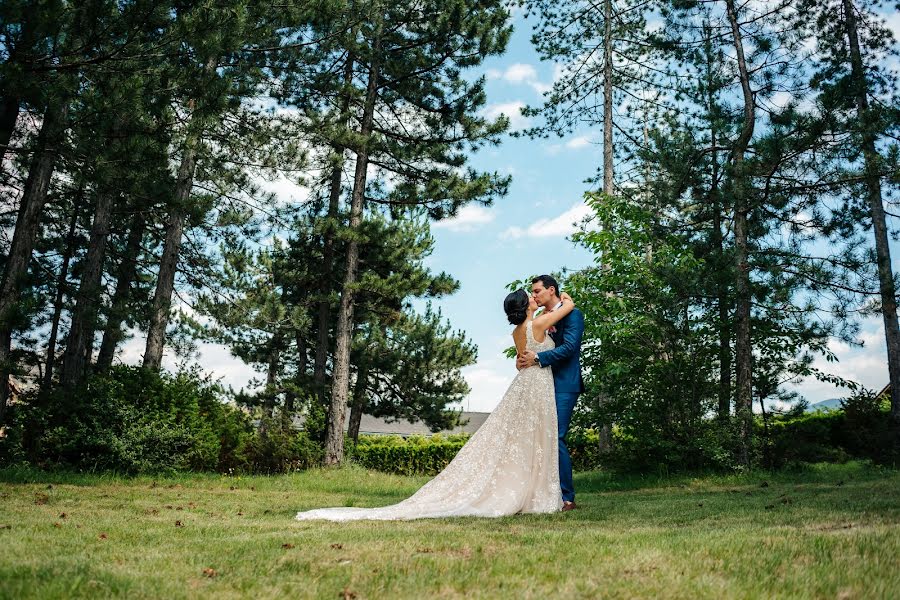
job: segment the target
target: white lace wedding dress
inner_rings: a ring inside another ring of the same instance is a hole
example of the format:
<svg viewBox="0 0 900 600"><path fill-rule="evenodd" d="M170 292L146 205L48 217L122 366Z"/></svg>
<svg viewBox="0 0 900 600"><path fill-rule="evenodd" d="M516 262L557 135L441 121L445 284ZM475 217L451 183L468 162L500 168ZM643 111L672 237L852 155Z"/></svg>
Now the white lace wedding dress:
<svg viewBox="0 0 900 600"><path fill-rule="evenodd" d="M364 520L398 520L463 516L497 517L519 513L547 513L559 511L562 506L558 464L557 420L551 369L533 367L520 370L497 407L446 468L409 498L397 504L378 508L334 508L316 509L298 513L296 520L325 519L335 521ZM548 334L541 343L535 342L530 321L526 326L527 349L539 352L556 347Z"/></svg>

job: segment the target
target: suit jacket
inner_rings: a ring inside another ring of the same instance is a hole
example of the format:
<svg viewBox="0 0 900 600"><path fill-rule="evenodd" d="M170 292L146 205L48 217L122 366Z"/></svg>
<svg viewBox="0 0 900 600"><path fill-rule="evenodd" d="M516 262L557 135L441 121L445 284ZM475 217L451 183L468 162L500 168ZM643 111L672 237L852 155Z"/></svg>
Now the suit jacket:
<svg viewBox="0 0 900 600"><path fill-rule="evenodd" d="M583 313L576 307L572 312L557 323L555 332L550 334L557 347L553 349L538 353L537 357L542 367L550 366L552 370L556 392L580 393L584 391L584 386L580 363L580 348L585 327Z"/></svg>

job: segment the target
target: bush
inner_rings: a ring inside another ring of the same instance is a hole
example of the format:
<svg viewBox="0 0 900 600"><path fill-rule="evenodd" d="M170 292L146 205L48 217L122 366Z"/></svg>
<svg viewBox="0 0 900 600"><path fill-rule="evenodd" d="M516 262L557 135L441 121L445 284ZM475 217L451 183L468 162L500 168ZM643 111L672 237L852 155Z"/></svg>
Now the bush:
<svg viewBox="0 0 900 600"><path fill-rule="evenodd" d="M322 446L310 438L307 432L282 427L277 419L270 420L264 419L257 434L250 438L244 450L243 456L245 461L244 468L252 472L266 474L285 473L309 468L321 464L324 455Z"/></svg>
<svg viewBox="0 0 900 600"><path fill-rule="evenodd" d="M764 445L768 444L768 466L777 468L797 463L830 462L845 462L853 458L869 459L881 463L897 462L897 450L892 444L892 437L889 425L889 403L870 394L859 394L842 401L842 409L808 413L799 415L777 416L770 418L768 437L763 426L759 422L755 432Z"/></svg>
<svg viewBox="0 0 900 600"><path fill-rule="evenodd" d="M21 421L25 446L33 462L45 465L61 465L87 470L108 470L126 473L181 470L215 470L222 467L240 466L242 449L252 432L247 417L224 402L221 388L192 370L176 374L156 373L138 367L116 366L109 373L90 377L75 390L57 390L47 397L31 398L27 405L17 406Z"/></svg>
<svg viewBox="0 0 900 600"><path fill-rule="evenodd" d="M452 460L468 439L468 435L455 435L445 438L439 435L435 435L429 438L414 436L405 439L399 436L361 436L356 445L348 444L348 455L356 462L365 468L403 475L436 475Z"/></svg>

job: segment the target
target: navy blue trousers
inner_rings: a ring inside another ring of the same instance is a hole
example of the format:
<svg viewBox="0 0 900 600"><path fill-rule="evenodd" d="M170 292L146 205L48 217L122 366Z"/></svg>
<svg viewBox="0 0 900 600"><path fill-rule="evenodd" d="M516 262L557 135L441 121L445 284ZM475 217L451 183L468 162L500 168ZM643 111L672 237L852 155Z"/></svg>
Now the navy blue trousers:
<svg viewBox="0 0 900 600"><path fill-rule="evenodd" d="M563 501L574 502L575 498L571 460L568 449L565 443L565 437L568 432L573 411L579 396L578 392L556 392L555 396L558 422L558 440L560 481Z"/></svg>

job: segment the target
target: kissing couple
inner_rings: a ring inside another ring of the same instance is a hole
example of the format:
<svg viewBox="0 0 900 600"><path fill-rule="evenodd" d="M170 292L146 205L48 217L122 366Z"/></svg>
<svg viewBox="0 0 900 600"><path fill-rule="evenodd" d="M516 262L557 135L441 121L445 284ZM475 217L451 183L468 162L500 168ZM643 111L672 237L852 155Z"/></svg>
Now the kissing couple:
<svg viewBox="0 0 900 600"><path fill-rule="evenodd" d="M296 520L324 519L334 521L367 520L400 520L465 516L497 517L521 513L550 513L576 509L571 460L565 441L574 407L584 388L580 365L580 351L584 327L584 316L568 294L562 293L556 280L547 274L533 278L530 293L522 288L507 295L503 304L517 352L516 365L518 372L496 408L444 469L410 497L397 504L375 508L326 508L298 512Z"/></svg>

